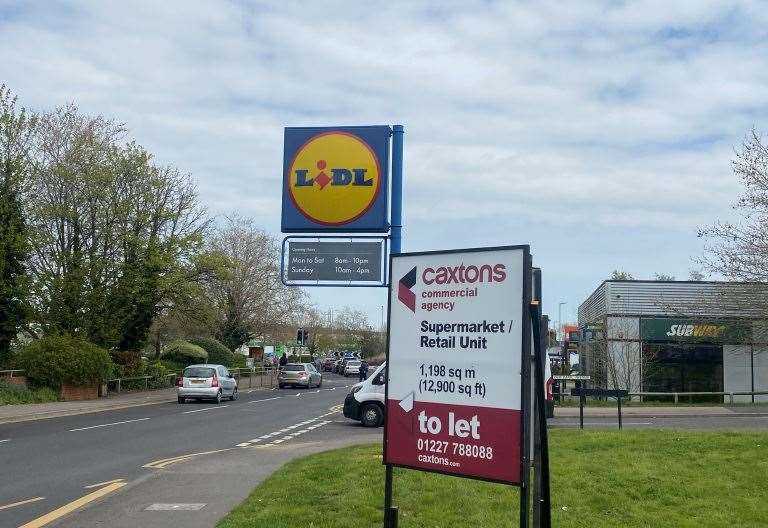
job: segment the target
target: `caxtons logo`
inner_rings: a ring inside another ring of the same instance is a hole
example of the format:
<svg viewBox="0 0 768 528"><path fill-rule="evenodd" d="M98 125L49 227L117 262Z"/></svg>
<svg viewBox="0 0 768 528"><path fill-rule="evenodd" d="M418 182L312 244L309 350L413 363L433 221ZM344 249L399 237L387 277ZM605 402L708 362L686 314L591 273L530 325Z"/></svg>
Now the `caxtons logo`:
<svg viewBox="0 0 768 528"><path fill-rule="evenodd" d="M507 277L505 265L501 264L490 265L486 264L478 266L472 265L466 267L463 263L459 266L441 266L436 268L426 267L422 274L422 279L425 285L438 284L438 285L455 283L457 284L464 283L503 282Z"/></svg>
<svg viewBox="0 0 768 528"><path fill-rule="evenodd" d="M398 289L398 299L415 314L416 297L412 289L416 282L417 267L414 267L399 280Z"/></svg>

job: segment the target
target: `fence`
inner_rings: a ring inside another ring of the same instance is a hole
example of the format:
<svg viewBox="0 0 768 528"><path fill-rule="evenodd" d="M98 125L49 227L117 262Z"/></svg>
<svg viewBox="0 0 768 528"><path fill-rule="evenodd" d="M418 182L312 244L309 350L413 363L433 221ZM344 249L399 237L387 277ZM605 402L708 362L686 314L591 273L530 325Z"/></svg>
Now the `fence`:
<svg viewBox="0 0 768 528"><path fill-rule="evenodd" d="M672 397L674 404L678 404L681 396L715 396L728 397L730 405L735 403L734 396L757 396L768 395L768 391L732 391L730 392L672 392L668 393L662 392L643 392L629 393L629 397L639 397L643 400L648 397L656 398L663 397ZM755 402L753 398L753 403L761 403L759 402Z"/></svg>
<svg viewBox="0 0 768 528"><path fill-rule="evenodd" d="M753 401L745 402L742 401L737 403L768 404L768 398L763 399L763 401L758 401L754 396L768 396L768 391L730 391L728 392L723 391L719 392L628 392L629 399L639 399L644 402L648 403L648 398L670 398L675 405L681 403L681 397L689 397L689 399L695 397L721 397L724 404L727 397L727 403L732 405L736 403L735 396L751 396ZM560 398L564 400L566 399L575 401L577 398L572 398L565 394L560 394ZM684 401L683 404L692 403L689 401Z"/></svg>
<svg viewBox="0 0 768 528"><path fill-rule="evenodd" d="M181 373L172 373L164 375L127 377L107 380L107 392L120 393L124 391L159 389L173 387ZM234 368L229 370L237 380L239 389L264 388L272 388L276 386L277 370L271 367L256 367L252 368ZM23 370L0 370L0 379L5 379L23 376Z"/></svg>

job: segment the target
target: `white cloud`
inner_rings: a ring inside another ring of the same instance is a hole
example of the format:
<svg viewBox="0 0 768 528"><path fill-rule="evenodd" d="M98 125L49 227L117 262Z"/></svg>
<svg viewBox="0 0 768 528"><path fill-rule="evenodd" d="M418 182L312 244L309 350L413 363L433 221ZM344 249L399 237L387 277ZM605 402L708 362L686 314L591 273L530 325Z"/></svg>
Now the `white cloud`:
<svg viewBox="0 0 768 528"><path fill-rule="evenodd" d="M436 5L407 2L166 2L0 3L0 77L30 106L43 110L75 100L86 112L106 114L126 123L137 140L165 161L194 173L209 209L222 213L235 209L253 216L269 230L278 231L283 125L402 123L406 126L408 248L476 245L480 233L495 233L487 242L532 242L553 285L552 295L573 303L619 263L624 240L635 240L628 266L637 277L669 271L682 276L690 266L689 257L698 250L694 227L726 214L739 189L728 168L732 150L751 126L764 127L768 107L767 14L759 2L671 1L667 2L442 2ZM570 239L597 232L581 242L592 250L564 260L558 249ZM348 297L358 303L373 298L357 292ZM444 225L455 226L451 237L443 236ZM665 246L663 259L654 256Z"/></svg>

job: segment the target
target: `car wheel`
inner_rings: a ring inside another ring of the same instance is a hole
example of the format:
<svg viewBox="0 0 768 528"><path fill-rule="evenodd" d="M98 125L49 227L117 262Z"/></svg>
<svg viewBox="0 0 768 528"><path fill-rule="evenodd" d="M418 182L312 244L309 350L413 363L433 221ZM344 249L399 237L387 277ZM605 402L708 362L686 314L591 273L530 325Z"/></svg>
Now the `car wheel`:
<svg viewBox="0 0 768 528"><path fill-rule="evenodd" d="M322 385L322 376L320 380L318 383L317 388L320 388Z"/></svg>
<svg viewBox="0 0 768 528"><path fill-rule="evenodd" d="M214 400L216 404L220 404L222 400L222 392L223 391L219 390Z"/></svg>
<svg viewBox="0 0 768 528"><path fill-rule="evenodd" d="M280 384L278 385L279 389L284 389L285 387L285 385L284 384Z"/></svg>
<svg viewBox="0 0 768 528"><path fill-rule="evenodd" d="M375 404L366 404L361 410L361 423L367 427L378 427L382 424L383 414L381 408Z"/></svg>
<svg viewBox="0 0 768 528"><path fill-rule="evenodd" d="M234 401L238 399L238 392L237 388L235 388L230 398L230 401Z"/></svg>
<svg viewBox="0 0 768 528"><path fill-rule="evenodd" d="M178 397L178 403L180 404L184 404L186 401L187 400L183 397Z"/></svg>

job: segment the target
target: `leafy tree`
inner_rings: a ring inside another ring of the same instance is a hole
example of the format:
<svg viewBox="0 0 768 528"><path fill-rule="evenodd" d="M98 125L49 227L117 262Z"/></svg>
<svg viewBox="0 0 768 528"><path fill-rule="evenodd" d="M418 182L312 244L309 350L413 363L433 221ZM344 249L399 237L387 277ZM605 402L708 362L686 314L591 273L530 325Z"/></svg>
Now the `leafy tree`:
<svg viewBox="0 0 768 528"><path fill-rule="evenodd" d="M72 105L42 116L36 165L28 198L30 218L33 224L31 269L34 277L35 308L45 332L65 332L83 336L105 347L136 351L144 348L155 317L171 306L185 305L197 285L214 273L204 255L204 237L209 224L204 211L198 204L197 190L189 177L174 168L156 165L147 151L133 143L121 144L125 128L101 117L84 116Z"/></svg>
<svg viewBox="0 0 768 528"><path fill-rule="evenodd" d="M610 280L633 280L634 278L632 275L627 272L618 270L614 270L611 275Z"/></svg>
<svg viewBox="0 0 768 528"><path fill-rule="evenodd" d="M24 108L17 108L17 100L4 85L0 85L0 367L9 362L12 343L27 320L28 314L27 296L28 282L26 266L29 250L27 239L27 228L21 202L21 194L28 177L29 161L29 151L37 120L28 114Z"/></svg>
<svg viewBox="0 0 768 528"><path fill-rule="evenodd" d="M217 338L233 350L247 342L251 335L264 336L277 327L284 327L291 322L305 300L306 294L299 288L284 286L280 276L280 249L277 240L258 228L252 220L236 216L227 217L211 238L209 250L224 256L229 263L228 273L220 280L211 284L210 294L218 311Z"/></svg>
<svg viewBox="0 0 768 528"><path fill-rule="evenodd" d="M675 279L674 275L654 273L654 280L659 281L674 281Z"/></svg>
<svg viewBox="0 0 768 528"><path fill-rule="evenodd" d="M695 269L690 271L689 276L689 280L694 281L701 281L705 280L705 275L700 271Z"/></svg>

